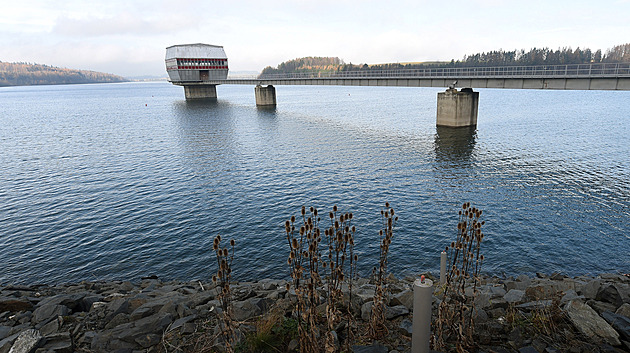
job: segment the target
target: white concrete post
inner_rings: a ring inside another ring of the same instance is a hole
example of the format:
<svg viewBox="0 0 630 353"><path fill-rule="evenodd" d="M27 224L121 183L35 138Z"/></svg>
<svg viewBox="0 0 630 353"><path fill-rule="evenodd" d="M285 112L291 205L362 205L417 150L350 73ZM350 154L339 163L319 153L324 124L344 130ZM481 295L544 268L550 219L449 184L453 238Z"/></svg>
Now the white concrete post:
<svg viewBox="0 0 630 353"><path fill-rule="evenodd" d="M441 252L440 272L440 285L441 285L445 284L446 280L446 271L447 257L447 253L444 251Z"/></svg>
<svg viewBox="0 0 630 353"><path fill-rule="evenodd" d="M414 282L413 322L412 331L412 353L430 353L430 331L432 303L433 282L429 279L425 279L424 276Z"/></svg>

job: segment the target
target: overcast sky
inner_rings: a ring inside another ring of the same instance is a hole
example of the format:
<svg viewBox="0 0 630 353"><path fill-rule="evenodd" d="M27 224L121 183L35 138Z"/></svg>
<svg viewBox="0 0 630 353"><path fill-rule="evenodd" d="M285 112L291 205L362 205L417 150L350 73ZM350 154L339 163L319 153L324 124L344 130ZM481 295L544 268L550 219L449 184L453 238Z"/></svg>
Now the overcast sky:
<svg viewBox="0 0 630 353"><path fill-rule="evenodd" d="M229 59L230 71L259 71L268 66L275 66L280 62L303 56L336 56L353 63L409 62L458 59L468 54L499 49L509 50L548 47L555 49L566 46L606 50L615 45L630 42L630 0L568 1L505 1L499 0L435 1L361 1L349 0L291 1L273 0L257 1L223 0L199 1L119 0L97 1L82 0L56 1L2 0L0 15L0 62L32 62L64 67L101 71L127 76L150 75L165 75L164 60L165 48L173 44L204 43L224 46Z"/></svg>

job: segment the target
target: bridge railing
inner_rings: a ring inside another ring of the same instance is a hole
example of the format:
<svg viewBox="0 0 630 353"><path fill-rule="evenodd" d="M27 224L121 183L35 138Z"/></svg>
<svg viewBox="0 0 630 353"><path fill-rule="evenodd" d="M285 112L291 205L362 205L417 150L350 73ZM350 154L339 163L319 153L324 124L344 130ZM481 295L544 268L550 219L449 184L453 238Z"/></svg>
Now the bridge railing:
<svg viewBox="0 0 630 353"><path fill-rule="evenodd" d="M582 64L560 65L484 67L433 68L419 69L375 70L338 71L280 74L262 74L254 78L267 80L280 79L330 79L401 78L452 79L479 78L576 78L619 77L630 77L630 63L599 63L597 64Z"/></svg>

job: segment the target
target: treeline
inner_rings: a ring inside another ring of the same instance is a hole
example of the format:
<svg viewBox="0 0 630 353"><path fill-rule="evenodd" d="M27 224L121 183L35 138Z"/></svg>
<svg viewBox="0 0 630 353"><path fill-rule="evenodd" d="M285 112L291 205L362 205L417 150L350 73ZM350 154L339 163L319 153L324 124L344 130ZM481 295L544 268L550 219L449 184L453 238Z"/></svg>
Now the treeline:
<svg viewBox="0 0 630 353"><path fill-rule="evenodd" d="M67 84L100 83L125 82L129 81L120 76L100 72L62 68L47 65L26 63L21 62L17 63L6 63L0 61L0 86L44 85Z"/></svg>
<svg viewBox="0 0 630 353"><path fill-rule="evenodd" d="M594 51L588 48L582 49L578 47L574 50L570 47L561 48L554 50L547 48L533 48L527 51L523 49L510 51L501 50L466 55L460 60L452 60L448 62L408 63L364 64L355 65L351 63L347 64L337 57L312 57L296 59L281 63L277 68L268 67L263 70L261 74L275 74L336 71L382 70L405 69L440 68L455 67L506 66L557 65L599 63L630 63L630 42L609 49L602 53L600 49Z"/></svg>

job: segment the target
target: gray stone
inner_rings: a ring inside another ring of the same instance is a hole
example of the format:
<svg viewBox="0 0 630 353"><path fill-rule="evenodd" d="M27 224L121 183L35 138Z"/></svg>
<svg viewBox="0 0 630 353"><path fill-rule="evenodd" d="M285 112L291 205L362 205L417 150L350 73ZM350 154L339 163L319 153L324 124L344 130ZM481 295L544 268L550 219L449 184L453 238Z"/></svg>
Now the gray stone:
<svg viewBox="0 0 630 353"><path fill-rule="evenodd" d="M510 289L503 298L506 302L511 304L520 303L524 301L525 297L525 291L516 289Z"/></svg>
<svg viewBox="0 0 630 353"><path fill-rule="evenodd" d="M409 310L403 305L398 305L391 307L387 306L386 309L385 316L387 320L391 320L400 316L406 315L409 314Z"/></svg>
<svg viewBox="0 0 630 353"><path fill-rule="evenodd" d="M620 345L619 334L589 306L578 300L570 301L565 307L565 310L572 324L581 332L588 337L593 338L597 337L601 339L605 342L614 345Z"/></svg>
<svg viewBox="0 0 630 353"><path fill-rule="evenodd" d="M11 331L11 327L7 326L0 326L0 340L2 340L9 336L9 332Z"/></svg>
<svg viewBox="0 0 630 353"><path fill-rule="evenodd" d="M601 285L601 280L597 279L595 279L590 281L583 287L582 291L582 295L589 299L595 299L600 289Z"/></svg>
<svg viewBox="0 0 630 353"><path fill-rule="evenodd" d="M366 284L359 287L360 288L356 291L355 295L360 298L361 298L363 304L364 303L373 300L375 293L375 285L370 284Z"/></svg>
<svg viewBox="0 0 630 353"><path fill-rule="evenodd" d="M616 308L613 304L602 302L594 300L589 300L587 303L590 307L594 309L597 313L601 314L601 313L609 311L609 312L613 312L617 309Z"/></svg>
<svg viewBox="0 0 630 353"><path fill-rule="evenodd" d="M379 344L372 344L374 345L365 346L355 345L351 347L351 351L354 353L388 353L389 351L387 347Z"/></svg>
<svg viewBox="0 0 630 353"><path fill-rule="evenodd" d="M143 334L135 339L136 344L137 343L144 348L147 348L152 346L155 345L161 341L161 335L155 334Z"/></svg>
<svg viewBox="0 0 630 353"><path fill-rule="evenodd" d="M290 352L297 351L298 347L299 349L299 344L298 340L294 339L290 341L287 347L287 350Z"/></svg>
<svg viewBox="0 0 630 353"><path fill-rule="evenodd" d="M484 293L479 293L475 299L474 300L475 307L477 307L483 309L487 308L491 306L491 294L486 292L482 292Z"/></svg>
<svg viewBox="0 0 630 353"><path fill-rule="evenodd" d="M365 302L361 307L361 317L363 321L368 321L371 315L373 303L372 301L368 301L370 302Z"/></svg>
<svg viewBox="0 0 630 353"><path fill-rule="evenodd" d="M551 306L552 302L551 300L539 300L537 301L529 302L517 305L516 304L516 308L521 310L525 312L528 312L534 310L539 310L547 308Z"/></svg>
<svg viewBox="0 0 630 353"><path fill-rule="evenodd" d="M181 318L172 323L169 328L169 332L177 329L181 327L185 324L197 318L197 315L192 315Z"/></svg>
<svg viewBox="0 0 630 353"><path fill-rule="evenodd" d="M615 313L619 315L621 315L630 318L630 304L626 303L625 303L619 307Z"/></svg>
<svg viewBox="0 0 630 353"><path fill-rule="evenodd" d="M66 332L64 332L45 336L45 344L43 348L49 351L57 353L73 353L73 345L70 333Z"/></svg>
<svg viewBox="0 0 630 353"><path fill-rule="evenodd" d="M475 308L474 311L474 319L475 323L483 323L487 322L489 318L487 313L486 313L484 309L479 308Z"/></svg>
<svg viewBox="0 0 630 353"><path fill-rule="evenodd" d="M115 316L106 324L105 329L111 329L122 324L128 323L129 321L130 315L125 313L120 313Z"/></svg>
<svg viewBox="0 0 630 353"><path fill-rule="evenodd" d="M44 336L47 336L58 332L60 325L60 324L58 319L54 319L39 328L40 333Z"/></svg>
<svg viewBox="0 0 630 353"><path fill-rule="evenodd" d="M502 298L506 293L506 291L503 286L490 286L489 289L491 296L491 298Z"/></svg>
<svg viewBox="0 0 630 353"><path fill-rule="evenodd" d="M29 329L20 333L10 349L9 353L31 353L35 351L39 346L43 339L39 331L31 329Z"/></svg>
<svg viewBox="0 0 630 353"><path fill-rule="evenodd" d="M14 312L27 311L32 310L33 306L30 301L23 299L10 298L4 297L0 297L0 313L6 311L10 312Z"/></svg>
<svg viewBox="0 0 630 353"><path fill-rule="evenodd" d="M0 340L0 353L8 353L11 348L11 347L17 338L19 334L20 333L18 333L10 335L2 340Z"/></svg>
<svg viewBox="0 0 630 353"><path fill-rule="evenodd" d="M585 297L583 296L578 296L577 292L575 290L569 289L571 290L567 290L564 295L561 299L560 302L561 304L565 304L570 301L578 299L585 299Z"/></svg>
<svg viewBox="0 0 630 353"><path fill-rule="evenodd" d="M86 311L89 309L89 305L87 308L83 307L82 302L83 298L85 297L86 293L77 293L73 294L61 294L50 297L45 298L41 300L38 306L49 305L63 305L72 311Z"/></svg>
<svg viewBox="0 0 630 353"><path fill-rule="evenodd" d="M601 287L597 294L595 299L599 301L607 302L615 305L615 309L619 307L623 304L623 300L619 291L616 285L609 284Z"/></svg>
<svg viewBox="0 0 630 353"><path fill-rule="evenodd" d="M266 298L251 298L246 300L233 303L234 314L234 318L238 321L243 321L253 317L262 315L263 313L267 311L272 301Z"/></svg>
<svg viewBox="0 0 630 353"><path fill-rule="evenodd" d="M398 305L402 305L406 307L408 310L413 311L413 291L407 289L393 296L391 300L390 301L390 305L394 306Z"/></svg>
<svg viewBox="0 0 630 353"><path fill-rule="evenodd" d="M630 318L624 316L609 312L604 312L601 316L618 332L621 338L626 341L630 341Z"/></svg>
<svg viewBox="0 0 630 353"><path fill-rule="evenodd" d="M518 352L521 353L539 353L537 349L532 346L528 346L520 348Z"/></svg>
<svg viewBox="0 0 630 353"><path fill-rule="evenodd" d="M129 300L127 299L122 298L118 298L109 303L107 306L108 317L111 319L115 316L120 313L128 313L129 307Z"/></svg>
<svg viewBox="0 0 630 353"><path fill-rule="evenodd" d="M65 316L69 314L69 310L67 306L63 305L49 304L41 305L33 312L34 323L38 323L60 316Z"/></svg>
<svg viewBox="0 0 630 353"><path fill-rule="evenodd" d="M409 336L411 336L413 331L413 326L412 322L408 319L403 319L400 324L399 327L399 332L404 335Z"/></svg>

